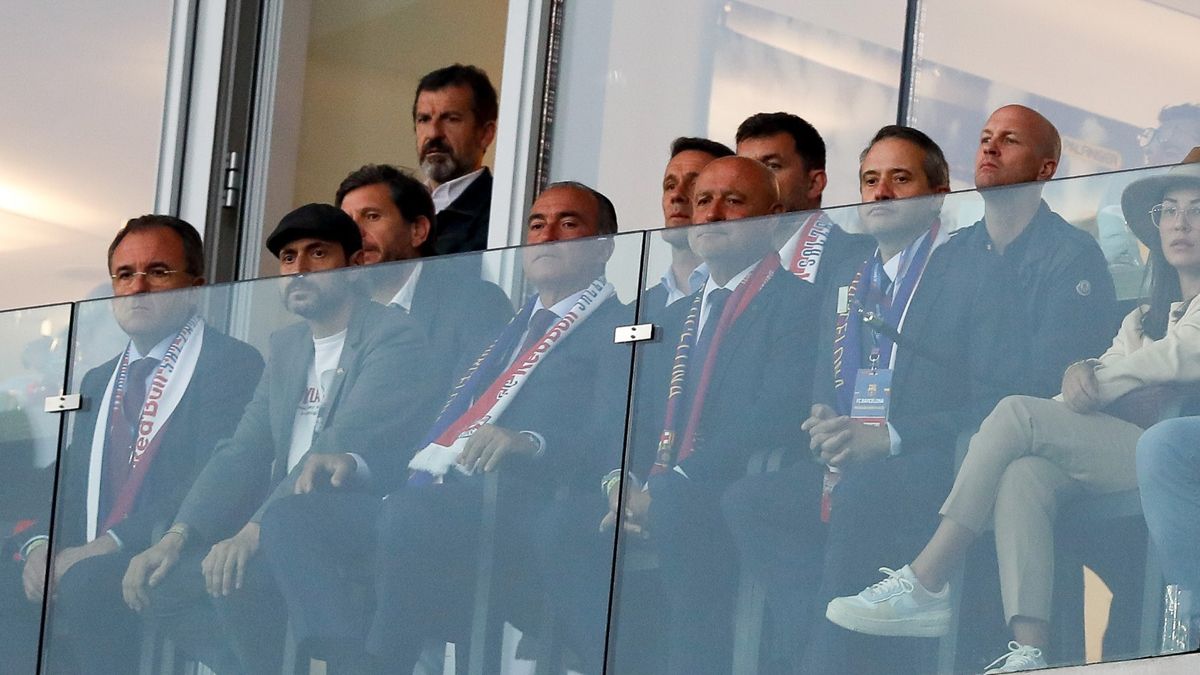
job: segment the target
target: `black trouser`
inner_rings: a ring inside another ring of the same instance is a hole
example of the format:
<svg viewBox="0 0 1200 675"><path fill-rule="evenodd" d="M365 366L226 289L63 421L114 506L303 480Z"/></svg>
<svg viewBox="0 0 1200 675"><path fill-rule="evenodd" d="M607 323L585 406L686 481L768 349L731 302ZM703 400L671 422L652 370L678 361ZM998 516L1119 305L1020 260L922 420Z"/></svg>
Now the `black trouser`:
<svg viewBox="0 0 1200 675"><path fill-rule="evenodd" d="M377 663L388 663L389 672L410 673L426 639L450 640L465 645L474 608L485 476L477 475L440 485L404 488L385 498L378 522L376 566L376 600L367 640L367 649ZM490 611L497 615L495 608L503 605L506 615L528 606L541 607L540 594L533 593L533 546L530 532L540 506L545 503L543 486L531 485L501 471L496 505L495 558L490 573L494 591Z"/></svg>
<svg viewBox="0 0 1200 675"><path fill-rule="evenodd" d="M808 640L814 609L813 603L819 589L824 564L826 527L820 520L821 489L824 469L821 465L804 460L778 471L746 476L733 484L722 499L722 508L746 570L763 583L773 632L769 641L771 661L781 666L795 662Z"/></svg>
<svg viewBox="0 0 1200 675"><path fill-rule="evenodd" d="M60 580L47 619L47 662L56 666L72 660L78 672L104 674L134 671L139 651L141 630L137 615L124 604L121 587L123 577L133 554L122 550L110 554L92 557L76 563Z"/></svg>
<svg viewBox="0 0 1200 675"><path fill-rule="evenodd" d="M41 604L30 602L25 596L23 584L23 563L10 560L0 560L0 664L5 672L22 673L32 673L36 670L41 612Z"/></svg>
<svg viewBox="0 0 1200 675"><path fill-rule="evenodd" d="M675 675L731 672L733 602L737 579L736 549L720 510L720 492L711 486L699 485L673 472L650 478L649 489L652 499L648 514L648 530L659 559L660 582L668 600L667 639L667 672Z"/></svg>
<svg viewBox="0 0 1200 675"><path fill-rule="evenodd" d="M933 453L913 453L848 468L834 490L822 582L814 607L817 617L800 671L805 673L852 674L918 672L928 667L935 645L935 641L869 636L845 630L824 619L825 606L831 598L855 594L881 579L880 566L899 568L910 562L925 545L939 522L938 510L953 483L949 457Z"/></svg>
<svg viewBox="0 0 1200 675"><path fill-rule="evenodd" d="M536 542L539 568L548 591L547 598L560 638L581 660L583 672L589 675L599 675L603 670L606 632L609 618L609 602L613 568L614 532L610 530L601 532L598 527L608 510L607 500L596 490L594 494L578 495L552 502L538 517Z"/></svg>
<svg viewBox="0 0 1200 675"><path fill-rule="evenodd" d="M208 547L195 546L185 549L177 563L157 587L151 590L148 614L158 621L180 649L222 675L229 673L275 673L281 670L283 641L286 628L284 604L268 568L260 553L250 560L245 571L242 587L223 597L213 598L207 593L200 563L208 552Z"/></svg>
<svg viewBox="0 0 1200 675"><path fill-rule="evenodd" d="M374 555L377 521L384 502L378 496L359 493L317 492L282 498L270 507L263 518L261 554L270 565L286 602L294 636L303 653L319 658L334 659L354 658L364 653L370 595L374 585L372 559Z"/></svg>

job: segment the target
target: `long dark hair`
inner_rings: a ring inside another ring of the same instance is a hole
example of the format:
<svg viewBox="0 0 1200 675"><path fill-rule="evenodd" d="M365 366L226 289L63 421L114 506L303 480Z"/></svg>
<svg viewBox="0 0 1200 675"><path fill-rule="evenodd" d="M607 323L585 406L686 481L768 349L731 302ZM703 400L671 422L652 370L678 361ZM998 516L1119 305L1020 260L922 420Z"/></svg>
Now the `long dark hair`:
<svg viewBox="0 0 1200 675"><path fill-rule="evenodd" d="M1150 287L1148 300L1149 308L1141 317L1141 326L1143 334L1155 340L1161 339L1165 336L1171 312L1171 303L1183 300L1178 272L1167 261L1162 251L1161 242L1156 242L1155 246L1149 246L1149 263Z"/></svg>

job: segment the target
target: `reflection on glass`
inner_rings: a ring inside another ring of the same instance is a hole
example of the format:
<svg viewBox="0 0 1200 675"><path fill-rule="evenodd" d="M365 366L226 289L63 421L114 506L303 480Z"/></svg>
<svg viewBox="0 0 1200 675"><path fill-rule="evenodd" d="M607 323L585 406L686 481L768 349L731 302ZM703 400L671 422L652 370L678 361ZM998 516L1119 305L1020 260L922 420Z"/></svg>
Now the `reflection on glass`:
<svg viewBox="0 0 1200 675"><path fill-rule="evenodd" d="M566 3L550 169L551 179L572 178L596 185L617 203L626 229L657 227L662 221L654 194L661 182L661 164L652 158L665 157L671 140L679 136L704 136L732 145L736 128L746 117L759 112L787 111L805 118L819 130L829 148L827 204L855 203L855 158L874 129L895 119L905 7L893 2L824 3L799 5L783 2L701 2L676 0L653 3L624 2ZM661 114L631 117L630 110L658 110Z"/></svg>
<svg viewBox="0 0 1200 675"><path fill-rule="evenodd" d="M783 412L787 420L807 425L776 454L729 469L728 483L712 498L688 503L710 536L688 539L684 565L659 539L685 538L687 527L663 534L664 521L638 516L642 498L628 496L627 527L621 535L610 636L609 669L616 672L673 672L690 655L705 654L710 660L685 666L693 672L735 672L758 665L835 673L934 672L939 660L966 673L1004 664L1081 663L1083 564L1095 570L1114 592L1105 660L1152 653L1159 645L1137 640L1138 622L1151 615L1156 635L1161 615L1143 613L1132 579L1141 579L1146 558L1145 531L1134 488L1133 452L1140 430L1175 409L1179 388L1123 396L1127 382L1118 372L1138 362L1136 380L1154 379L1141 360L1170 350L1177 338L1143 335L1141 317L1178 299L1149 293L1146 308L1133 310L1118 335L1117 324L1134 306L1116 303L1109 263L1095 237L1096 202L1081 207L1076 195L1128 184L1122 217L1156 258L1149 269L1164 268L1151 212L1165 197L1180 203L1190 195L1164 194L1160 168L1113 175L1083 177L825 211L831 220L869 234L880 248L836 265L819 310L813 410ZM678 348L689 334L686 311L656 308L664 339L638 349L628 469L636 474L679 438L662 429L665 409L646 388L654 370L681 395L690 395ZM1016 431L995 431L1017 402L1034 402L1061 417L1077 416L1081 432L1050 432L1023 446ZM1074 385L1062 377L1070 363L1103 354L1096 371L1101 393L1085 418L1046 398ZM1108 473L1080 467L1052 449L1070 446L1099 462L1095 449L1108 446L1119 460ZM734 437L750 440L764 424L744 396L725 405L740 412ZM736 548L736 562L704 574L705 584L680 601L688 576L729 558L718 534L727 529ZM996 541L1001 570L966 555L966 544L981 535ZM967 497L985 474L993 476L1002 499L994 506ZM1191 230L1182 216L1173 221L1171 259L1181 264ZM670 476L696 490L711 477L685 465ZM972 210L984 217L948 237L941 226ZM1061 556L1053 576L1027 563L1032 553ZM1036 507L1046 489L1057 496L1060 525ZM919 610L891 609L882 620L876 609L896 592ZM690 621L686 603L711 602L702 626ZM960 530L931 539L939 510ZM1191 386L1187 370L1167 367L1168 381ZM652 237L648 260L663 260L666 243ZM661 264L648 267L642 284L649 289L664 271ZM692 232L754 225L749 222L689 227ZM1131 545L1117 552L1103 544L1118 533ZM884 414L873 408L872 385L888 400ZM981 576L1000 581L1002 596L979 586ZM1165 427L1157 442L1178 438L1183 428ZM1171 326L1187 324L1185 313L1162 316ZM923 266L922 241L939 243ZM1176 563L1175 579L1188 579L1188 563ZM1164 547L1178 541L1161 521ZM1161 602L1161 588L1151 586L1148 603ZM955 576L966 559L966 587ZM809 353L797 344L792 356L803 361ZM655 505L653 476L648 490L651 515ZM966 439L986 418L982 431L967 446ZM1086 613L1101 611L1089 594ZM942 637L941 643L900 636ZM821 464L842 464L831 474Z"/></svg>
<svg viewBox="0 0 1200 675"><path fill-rule="evenodd" d="M133 0L109 8L78 1L28 7L26 11L6 11L0 36L0 85L6 92L6 104L0 112L0 308L76 300L109 280L93 261L102 259L112 232L129 216L150 211L155 202L174 5L150 0ZM122 169L112 170L118 157Z"/></svg>
<svg viewBox="0 0 1200 675"><path fill-rule="evenodd" d="M51 306L0 313L0 344L5 345L0 356L0 631L6 638L0 641L0 666L5 672L34 673L37 655L46 559L31 552L39 535L48 532L52 495L53 473L61 416L43 411L44 399L61 393L67 362L66 338L70 316L69 306Z"/></svg>

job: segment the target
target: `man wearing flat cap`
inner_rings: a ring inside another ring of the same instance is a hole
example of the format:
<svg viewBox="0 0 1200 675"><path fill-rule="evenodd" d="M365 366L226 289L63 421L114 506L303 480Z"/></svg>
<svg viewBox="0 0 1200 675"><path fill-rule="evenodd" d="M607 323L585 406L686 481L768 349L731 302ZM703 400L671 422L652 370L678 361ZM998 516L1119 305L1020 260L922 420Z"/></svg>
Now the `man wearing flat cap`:
<svg viewBox="0 0 1200 675"><path fill-rule="evenodd" d="M370 487L371 468L382 469L396 448L412 447L433 413L422 364L426 363L424 334L411 318L356 296L350 272L311 274L360 264L363 242L353 218L329 204L308 204L285 215L267 240L267 247L279 260L284 307L304 320L272 333L267 369L232 438L223 441L184 499L172 526L155 545L131 561L123 583L124 598L131 608L157 620L182 650L219 672L270 673L280 669L285 613L277 586L257 556L261 515L277 497L290 493L302 459L309 453L349 453L355 460L355 472L344 479Z"/></svg>

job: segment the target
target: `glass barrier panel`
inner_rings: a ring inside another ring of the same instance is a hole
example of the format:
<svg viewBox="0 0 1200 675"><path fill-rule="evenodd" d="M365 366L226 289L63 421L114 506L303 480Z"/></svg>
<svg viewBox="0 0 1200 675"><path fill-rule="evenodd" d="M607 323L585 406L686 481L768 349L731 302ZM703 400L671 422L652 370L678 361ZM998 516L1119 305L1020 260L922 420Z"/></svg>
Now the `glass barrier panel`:
<svg viewBox="0 0 1200 675"><path fill-rule="evenodd" d="M0 671L19 674L35 673L48 548L41 540L49 534L54 474L61 419L60 412L45 412L46 398L62 393L68 360L67 343L71 319L71 307L65 304L0 312L0 434L0 628Z"/></svg>
<svg viewBox="0 0 1200 675"><path fill-rule="evenodd" d="M1196 424L1195 310L1181 300L1196 295L1200 165L1184 165L857 205L803 213L704 224L649 233L639 322L654 322L656 340L639 345L635 365L607 661L608 673L971 673L999 667L1084 664L1194 649L1196 628L1190 592L1200 578L1195 552ZM1104 240L1105 227L1135 238L1126 258L1115 261ZM1138 280L1116 285L1117 261L1138 267Z"/></svg>
<svg viewBox="0 0 1200 675"><path fill-rule="evenodd" d="M895 122L905 20L905 4L880 0L793 3L776 0L673 0L648 3L629 0L606 0L602 2L564 3L550 170L550 180L580 180L601 190L618 205L626 229L660 227L656 187L662 184L661 166L667 162L671 141L680 136L704 136L734 147L736 129L748 117L759 112L794 111L818 129L827 147L829 176L852 175L861 146L880 126ZM855 182L831 180L824 194L826 204L856 202ZM670 111L663 114L630 116L632 110Z"/></svg>
<svg viewBox="0 0 1200 675"><path fill-rule="evenodd" d="M74 414L60 472L55 549L61 572L45 629L50 667L100 672L169 672L170 664L199 661L217 672L294 672L294 666L410 672L419 661L430 671L496 672L547 656L567 639L549 619L557 602L568 599L594 634L573 634L581 658L592 648L602 658L614 539L597 527L608 507L599 489L604 473L620 466L633 345L613 341L618 326L632 325L644 237L634 234L327 271L220 285L125 296L79 304L76 372L70 389L83 395L86 409ZM503 285L481 279L480 269L507 270Z"/></svg>
<svg viewBox="0 0 1200 675"><path fill-rule="evenodd" d="M1171 84L1177 78L1192 82L1200 73L1200 67L1185 56L1187 40L1200 32L1200 15L1194 3L1164 2L1107 3L1101 6L1087 0L1067 0L1049 5L1032 0L1015 0L1001 4L978 0L932 0L921 5L915 63L913 107L908 123L929 133L940 144L951 164L955 188L974 185L973 159L984 119L999 106L1018 102L1038 110L1055 124L1062 137L1062 158L1057 174L1064 177L1182 161L1189 150L1200 144L1200 115L1194 89L1181 90ZM1009 44L1036 45L1036 49L1009 50L1004 58L994 58L961 36L984 33L1002 37Z"/></svg>

